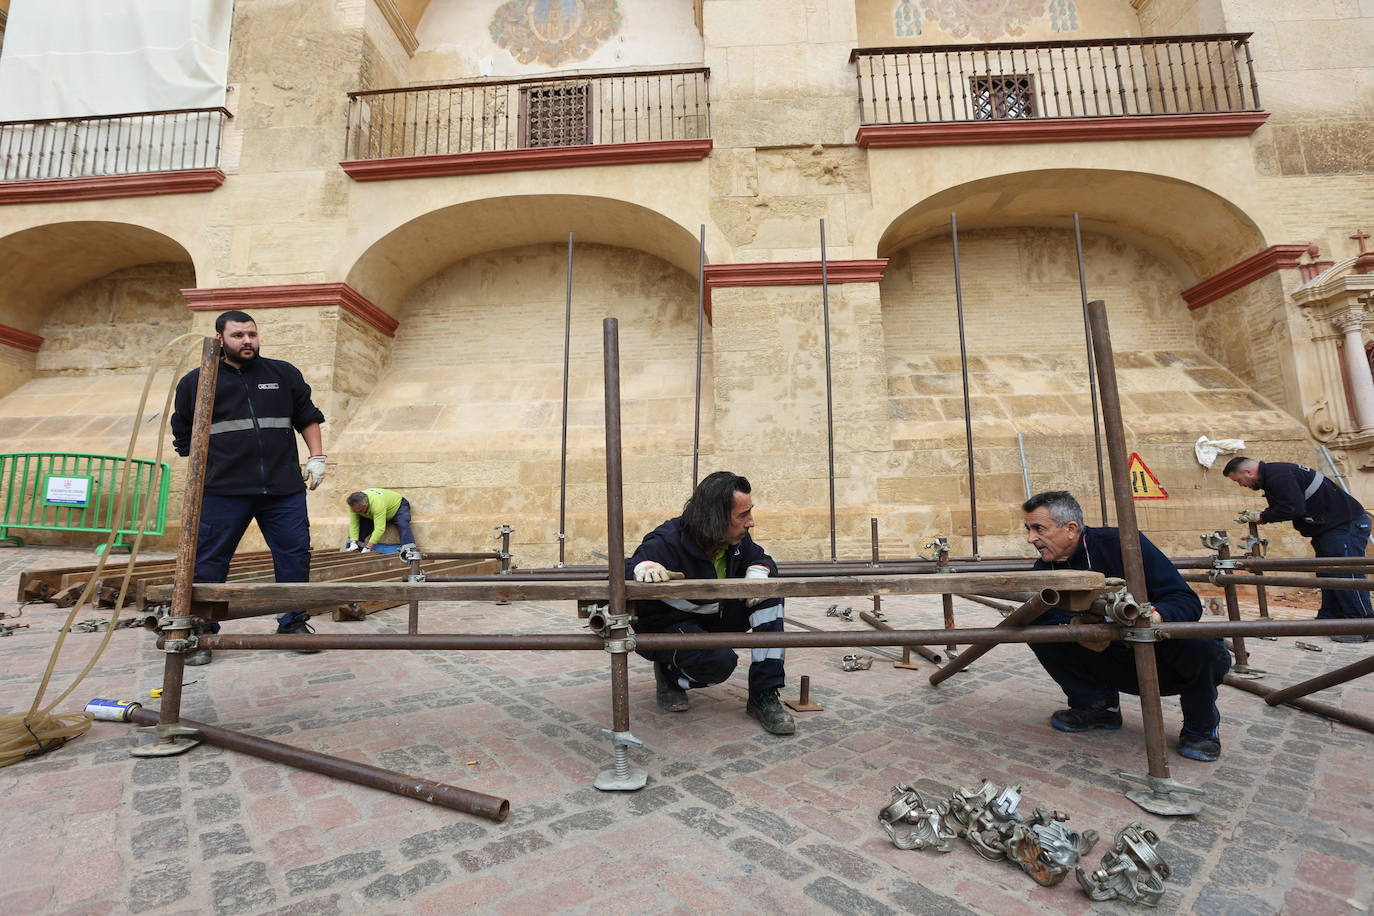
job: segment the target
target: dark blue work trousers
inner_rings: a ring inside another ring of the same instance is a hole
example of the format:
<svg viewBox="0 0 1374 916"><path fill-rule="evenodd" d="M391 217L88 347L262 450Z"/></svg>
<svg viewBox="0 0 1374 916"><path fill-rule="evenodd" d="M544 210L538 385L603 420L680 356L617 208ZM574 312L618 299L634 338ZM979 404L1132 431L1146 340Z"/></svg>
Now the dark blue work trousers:
<svg viewBox="0 0 1374 916"><path fill-rule="evenodd" d="M406 499L402 498L394 516L386 521L396 525L401 545L414 544L415 540L411 528L411 507ZM374 527L371 516L366 515L360 515L359 520L359 540L364 543L370 542ZM378 539L382 536L382 532L377 532Z"/></svg>
<svg viewBox="0 0 1374 916"><path fill-rule="evenodd" d="M738 654L732 648L693 650L637 650L637 654L652 661L664 663L666 676L685 688L698 688L725 682L738 665ZM721 601L721 612L717 614L703 614L700 618L676 623L656 632L692 634L730 632L781 632L784 628L783 610L785 601L778 599L752 609L747 608L742 600ZM773 688L780 688L785 684L784 650L780 648L751 649L751 663L748 676L748 690L751 695Z"/></svg>
<svg viewBox="0 0 1374 916"><path fill-rule="evenodd" d="M1371 524L1368 516L1361 517L1310 538L1316 557L1363 557L1370 536ZM1361 618L1374 616L1369 593L1364 591L1329 590L1323 589L1317 618ZM1350 578L1365 579L1361 574L1318 574L1318 578Z"/></svg>
<svg viewBox="0 0 1374 916"><path fill-rule="evenodd" d="M1231 659L1223 642L1218 639L1177 639L1154 643L1161 695L1179 695L1185 728L1196 734L1209 734L1218 726L1220 718L1216 703L1218 685L1231 666ZM1139 690L1132 646L1118 641L1099 653L1075 643L1030 643L1032 650L1044 668L1063 690L1071 708L1081 709L1100 704L1115 706L1119 704L1119 691L1138 696Z"/></svg>
<svg viewBox="0 0 1374 916"><path fill-rule="evenodd" d="M272 555L276 583L310 582L311 556L306 494L303 490L297 493L283 496L271 495L225 496L204 494L198 537L194 581L216 583L225 581L231 560L250 522L256 521ZM279 627L285 627L309 617L306 611L293 611L277 616ZM219 632L219 623L213 623L210 632Z"/></svg>

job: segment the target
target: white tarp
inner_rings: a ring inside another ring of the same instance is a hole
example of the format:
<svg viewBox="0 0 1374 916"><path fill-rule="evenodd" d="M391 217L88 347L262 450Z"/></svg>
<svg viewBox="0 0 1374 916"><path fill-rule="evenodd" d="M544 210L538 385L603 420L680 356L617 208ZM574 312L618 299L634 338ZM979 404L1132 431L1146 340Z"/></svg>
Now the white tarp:
<svg viewBox="0 0 1374 916"><path fill-rule="evenodd" d="M12 0L0 62L0 121L79 117L172 109L218 107L224 104L233 0Z"/></svg>
<svg viewBox="0 0 1374 916"><path fill-rule="evenodd" d="M0 62L0 121L42 121L46 123L0 126L0 181L18 181L202 168L217 166L222 117L218 112L90 120L93 116L221 107L225 103L229 35L234 0L12 0Z"/></svg>

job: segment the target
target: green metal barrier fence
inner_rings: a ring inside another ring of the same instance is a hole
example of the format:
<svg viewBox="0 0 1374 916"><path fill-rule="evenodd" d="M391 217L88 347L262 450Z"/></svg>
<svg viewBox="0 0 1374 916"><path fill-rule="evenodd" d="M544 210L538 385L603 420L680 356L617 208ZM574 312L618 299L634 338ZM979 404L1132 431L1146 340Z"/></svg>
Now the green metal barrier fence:
<svg viewBox="0 0 1374 916"><path fill-rule="evenodd" d="M136 535L143 502L148 493L156 503L150 507L145 535L162 535L165 531L171 465L146 459L130 459L123 509L118 520L114 517L126 460L123 456L76 453L31 452L0 454L0 541L11 541L23 547L23 540L11 534L9 529L39 529L107 534L116 529L115 548L128 547L124 537Z"/></svg>

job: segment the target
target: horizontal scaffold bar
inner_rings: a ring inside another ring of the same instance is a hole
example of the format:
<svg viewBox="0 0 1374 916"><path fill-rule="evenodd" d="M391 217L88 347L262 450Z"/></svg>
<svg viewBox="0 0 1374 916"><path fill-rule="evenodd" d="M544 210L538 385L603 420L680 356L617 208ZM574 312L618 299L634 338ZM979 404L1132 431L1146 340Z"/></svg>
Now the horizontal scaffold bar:
<svg viewBox="0 0 1374 916"><path fill-rule="evenodd" d="M980 594L1050 588L1058 591L1076 606L1105 585L1103 575L1089 571L1037 571L1010 573L969 572L943 575L873 576L826 576L779 579L713 579L679 580L662 583L626 583L627 600L818 597L912 594ZM484 582L262 583L204 583L193 586L193 614L213 619L225 619L329 602L374 601L507 601L608 600L609 584L603 581L565 581L511 582L494 575ZM171 587L149 588L148 601L159 604L171 599Z"/></svg>

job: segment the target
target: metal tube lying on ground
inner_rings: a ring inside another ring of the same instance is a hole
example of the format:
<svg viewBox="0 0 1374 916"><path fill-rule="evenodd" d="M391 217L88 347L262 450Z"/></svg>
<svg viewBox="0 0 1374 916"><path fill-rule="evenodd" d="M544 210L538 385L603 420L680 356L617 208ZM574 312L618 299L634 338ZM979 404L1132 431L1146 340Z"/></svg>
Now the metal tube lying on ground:
<svg viewBox="0 0 1374 916"><path fill-rule="evenodd" d="M504 821L509 811L508 800L485 794L299 748L239 732L181 718L181 725L197 730L199 739L206 743L370 787L497 821ZM141 725L152 725L158 723L158 712L145 707L132 711L131 720Z"/></svg>
<svg viewBox="0 0 1374 916"><path fill-rule="evenodd" d="M1301 697L1287 700L1285 704L1374 734L1374 718L1346 711L1332 705ZM1224 679L1224 683L1235 688L1264 697L1269 703L1271 696L1279 691L1254 681L1238 678L1228 674Z"/></svg>

